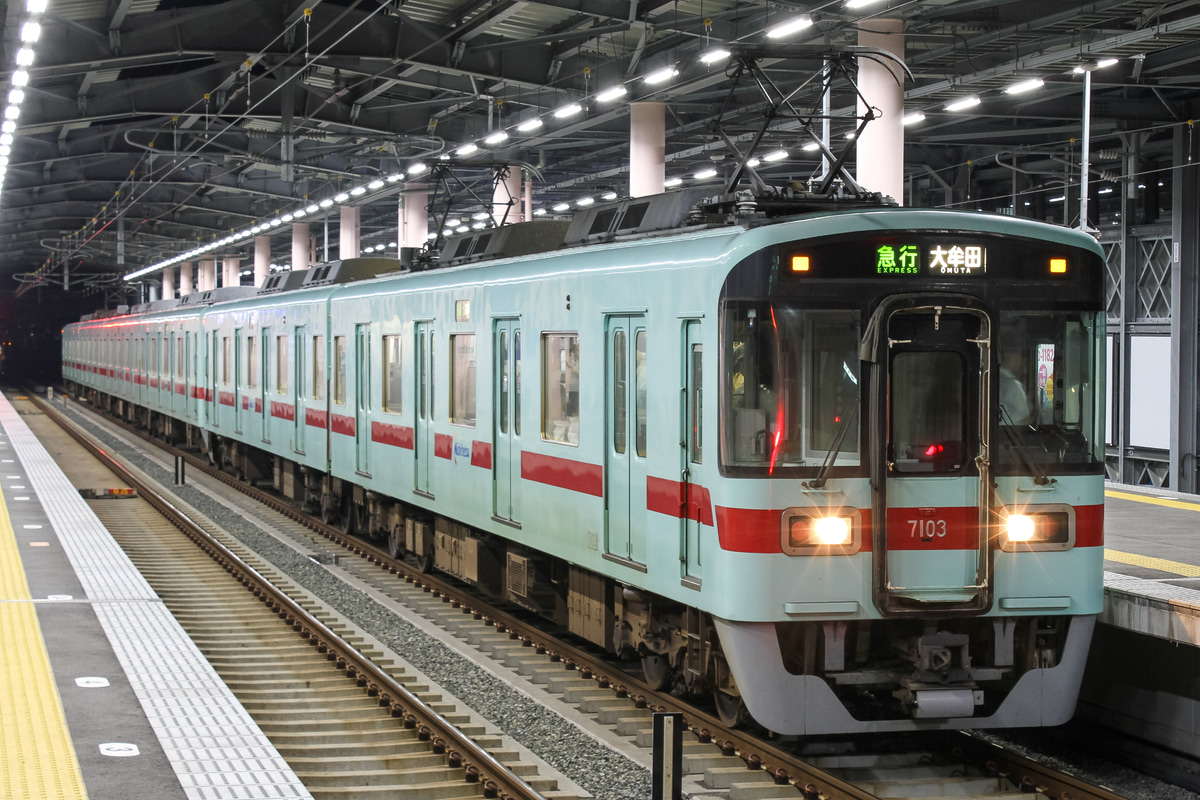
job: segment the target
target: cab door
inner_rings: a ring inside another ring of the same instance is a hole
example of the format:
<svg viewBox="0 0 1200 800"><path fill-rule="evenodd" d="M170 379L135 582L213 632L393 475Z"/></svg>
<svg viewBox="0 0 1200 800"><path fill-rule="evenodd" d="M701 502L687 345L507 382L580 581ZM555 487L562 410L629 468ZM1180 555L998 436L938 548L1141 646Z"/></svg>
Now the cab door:
<svg viewBox="0 0 1200 800"><path fill-rule="evenodd" d="M505 319L494 322L494 388L493 443L493 514L497 519L519 525L521 502L521 333L519 319Z"/></svg>
<svg viewBox="0 0 1200 800"><path fill-rule="evenodd" d="M883 309L877 323L885 335L878 337L877 381L873 417L885 450L876 469L882 471L876 502L876 602L882 613L897 615L927 612L978 612L991 606L990 562L987 527L990 504L989 445L990 316L968 299L950 296L913 299Z"/></svg>
<svg viewBox="0 0 1200 800"><path fill-rule="evenodd" d="M646 328L644 316L609 316L606 325L605 404L606 408L605 447L606 555L643 564L646 558L647 494L646 413Z"/></svg>

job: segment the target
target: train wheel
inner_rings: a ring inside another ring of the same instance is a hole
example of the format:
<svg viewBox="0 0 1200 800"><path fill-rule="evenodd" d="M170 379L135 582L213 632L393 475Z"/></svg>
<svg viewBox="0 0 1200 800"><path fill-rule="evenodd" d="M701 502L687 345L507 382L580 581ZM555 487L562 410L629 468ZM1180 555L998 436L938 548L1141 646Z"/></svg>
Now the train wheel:
<svg viewBox="0 0 1200 800"><path fill-rule="evenodd" d="M416 555L415 558L416 565L419 571L423 573L430 573L432 570L433 558L432 554L426 554L422 555Z"/></svg>
<svg viewBox="0 0 1200 800"><path fill-rule="evenodd" d="M739 695L732 695L720 690L714 690L714 703L717 714L722 723L730 727L740 727L749 721L750 717L743 700Z"/></svg>
<svg viewBox="0 0 1200 800"><path fill-rule="evenodd" d="M404 550L404 535L399 526L395 526L389 531L387 539L387 546L389 554L392 558L400 558Z"/></svg>
<svg viewBox="0 0 1200 800"><path fill-rule="evenodd" d="M655 691L660 691L668 687L672 670L667 656L653 653L647 653L642 656L641 660L644 679L650 688Z"/></svg>

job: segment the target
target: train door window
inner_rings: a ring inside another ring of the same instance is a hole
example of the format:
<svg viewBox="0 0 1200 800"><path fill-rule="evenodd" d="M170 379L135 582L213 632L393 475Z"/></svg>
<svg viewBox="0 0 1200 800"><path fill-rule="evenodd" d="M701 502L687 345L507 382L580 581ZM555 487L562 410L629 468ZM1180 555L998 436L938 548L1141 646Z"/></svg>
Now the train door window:
<svg viewBox="0 0 1200 800"><path fill-rule="evenodd" d="M280 393L286 393L288 389L288 367L289 363L288 344L288 336L279 334L276 338L276 366L277 370L276 381L276 391Z"/></svg>
<svg viewBox="0 0 1200 800"><path fill-rule="evenodd" d="M450 348L453 356L450 391L450 421L455 424L471 426L476 425L476 382L477 370L475 334L455 334L450 336Z"/></svg>
<svg viewBox="0 0 1200 800"><path fill-rule="evenodd" d="M497 412L498 425L500 433L509 434L510 379L509 368L509 343L508 339L509 333L506 329L499 332L499 348L500 354L498 368L500 372L499 379L499 400Z"/></svg>
<svg viewBox="0 0 1200 800"><path fill-rule="evenodd" d="M258 382L257 377L258 372L257 368L258 356L258 340L252 336L248 338L247 379L246 383L249 388L255 388Z"/></svg>
<svg viewBox="0 0 1200 800"><path fill-rule="evenodd" d="M638 330L635 336L635 438L635 451L639 457L645 458L647 451L647 385L648 381L647 366L647 335L645 330Z"/></svg>
<svg viewBox="0 0 1200 800"><path fill-rule="evenodd" d="M963 405L966 366L960 354L952 351L912 351L895 353L892 363L890 416L891 420L890 458L896 472L923 472L958 471L962 461L961 457L946 457L949 448L960 448L967 438Z"/></svg>
<svg viewBox="0 0 1200 800"><path fill-rule="evenodd" d="M383 410L392 413L400 413L402 409L401 393L402 385L401 360L401 337L397 335L384 335L383 341L384 376L383 391Z"/></svg>
<svg viewBox="0 0 1200 800"><path fill-rule="evenodd" d="M314 335L313 341L312 384L311 396L313 400L320 401L324 399L325 391L325 362L324 335Z"/></svg>
<svg viewBox="0 0 1200 800"><path fill-rule="evenodd" d="M182 334L176 341L176 376L182 379L184 376L184 367L185 363L184 350L184 337Z"/></svg>
<svg viewBox="0 0 1200 800"><path fill-rule="evenodd" d="M233 363L232 352L232 343L229 336L222 337L222 361L221 365L222 385L231 385L231 368Z"/></svg>
<svg viewBox="0 0 1200 800"><path fill-rule="evenodd" d="M611 373L613 382L613 450L619 454L625 454L627 446L627 415L626 400L628 388L627 383L627 360L626 331L621 329L613 332Z"/></svg>
<svg viewBox="0 0 1200 800"><path fill-rule="evenodd" d="M521 332L518 330L513 333L513 349L514 349L512 390L514 394L513 413L513 433L518 436L521 434Z"/></svg>
<svg viewBox="0 0 1200 800"><path fill-rule="evenodd" d="M579 441L579 354L578 335L574 333L543 334L542 436L545 440L577 445Z"/></svg>
<svg viewBox="0 0 1200 800"><path fill-rule="evenodd" d="M161 367L160 371L164 378L169 377L170 373L170 339L165 333L161 338L162 352Z"/></svg>
<svg viewBox="0 0 1200 800"><path fill-rule="evenodd" d="M346 405L346 381L347 377L346 350L346 336L334 336L334 387L333 400L335 404Z"/></svg>
<svg viewBox="0 0 1200 800"><path fill-rule="evenodd" d="M698 464L703 463L702 454L702 425L703 397L702 390L703 344L693 344L690 349L689 412L689 428L692 440L691 455L691 461Z"/></svg>

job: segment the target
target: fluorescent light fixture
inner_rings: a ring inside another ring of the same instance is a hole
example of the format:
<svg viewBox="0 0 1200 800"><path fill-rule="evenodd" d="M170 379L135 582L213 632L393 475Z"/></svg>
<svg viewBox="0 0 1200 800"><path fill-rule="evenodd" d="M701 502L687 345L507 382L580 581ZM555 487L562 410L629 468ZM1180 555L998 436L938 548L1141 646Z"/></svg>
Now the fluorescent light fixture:
<svg viewBox="0 0 1200 800"><path fill-rule="evenodd" d="M808 152L812 152L818 150L820 146L817 142L808 142L802 146L802 150Z"/></svg>
<svg viewBox="0 0 1200 800"><path fill-rule="evenodd" d="M552 210L556 212L563 212L569 210L570 207L568 203L559 203L552 207Z"/></svg>
<svg viewBox="0 0 1200 800"><path fill-rule="evenodd" d="M377 190L384 186L384 180L380 179L375 180L370 182L367 186L368 189L373 190Z"/></svg>
<svg viewBox="0 0 1200 800"><path fill-rule="evenodd" d="M678 177L673 177L665 180L663 184L664 188L668 188L678 186L682 184L682 178Z"/></svg>
<svg viewBox="0 0 1200 800"><path fill-rule="evenodd" d="M403 178L404 173L400 172L389 174L385 180L389 183L393 183L397 182Z"/></svg>
<svg viewBox="0 0 1200 800"><path fill-rule="evenodd" d="M487 220L490 216L489 212L482 211L476 213L472 215L472 220Z"/></svg>
<svg viewBox="0 0 1200 800"><path fill-rule="evenodd" d="M926 118L925 114L921 111L915 111L905 115L902 119L902 125L906 126L924 121Z"/></svg>
<svg viewBox="0 0 1200 800"><path fill-rule="evenodd" d="M47 9L48 0L27 0L27 10L31 13L42 13Z"/></svg>
<svg viewBox="0 0 1200 800"><path fill-rule="evenodd" d="M761 163L760 159L756 157L752 157L746 162L746 166L752 168L759 166Z"/></svg>
<svg viewBox="0 0 1200 800"><path fill-rule="evenodd" d="M366 191L365 187L360 185L350 190L349 195L357 197L363 195Z"/></svg>
<svg viewBox="0 0 1200 800"><path fill-rule="evenodd" d="M29 78L29 73L25 70L16 70L12 75L10 81L12 86L24 87L28 84Z"/></svg>
<svg viewBox="0 0 1200 800"><path fill-rule="evenodd" d="M973 95L955 101L945 106L945 111L954 112L964 110L971 108L980 104L982 100L977 96Z"/></svg>
<svg viewBox="0 0 1200 800"><path fill-rule="evenodd" d="M627 94L627 88L623 84L614 86L597 94L595 98L597 102L608 102L619 98Z"/></svg>
<svg viewBox="0 0 1200 800"><path fill-rule="evenodd" d="M283 223L281 218L276 218L267 223L270 227L274 227L278 226Z"/></svg>
<svg viewBox="0 0 1200 800"><path fill-rule="evenodd" d="M643 79L645 83L654 85L664 83L672 79L679 74L678 70L673 66L669 66L647 74Z"/></svg>
<svg viewBox="0 0 1200 800"><path fill-rule="evenodd" d="M570 103L560 107L553 112L556 118L566 118L580 113L583 109L579 103Z"/></svg>
<svg viewBox="0 0 1200 800"><path fill-rule="evenodd" d="M813 21L811 17L804 15L790 20L774 27L766 32L767 37L774 39L783 38L799 32L813 25Z"/></svg>
<svg viewBox="0 0 1200 800"><path fill-rule="evenodd" d="M717 170L713 168L705 168L694 173L693 177L698 180L704 180L717 176Z"/></svg>
<svg viewBox="0 0 1200 800"><path fill-rule="evenodd" d="M1099 190L1097 194L1109 194L1113 193L1114 189L1110 187L1106 187Z"/></svg>
<svg viewBox="0 0 1200 800"><path fill-rule="evenodd" d="M846 8L851 9L856 9L868 6L879 1L880 0L847 0Z"/></svg>
<svg viewBox="0 0 1200 800"><path fill-rule="evenodd" d="M534 117L518 125L517 130L521 132L528 132L539 129L544 125L543 120L539 117Z"/></svg>
<svg viewBox="0 0 1200 800"><path fill-rule="evenodd" d="M308 206L304 209L307 214L311 214L315 213L320 210L322 206L314 203Z"/></svg>
<svg viewBox="0 0 1200 800"><path fill-rule="evenodd" d="M319 208L327 208L333 205L335 201L330 198L325 198L319 202Z"/></svg>
<svg viewBox="0 0 1200 800"><path fill-rule="evenodd" d="M292 221L295 217L295 213L284 214L281 218L281 221L286 223Z"/></svg>
<svg viewBox="0 0 1200 800"><path fill-rule="evenodd" d="M787 151L783 149L779 149L766 154L763 157L763 161L772 162L778 161L786 159L789 155Z"/></svg>
<svg viewBox="0 0 1200 800"><path fill-rule="evenodd" d="M462 225L455 229L457 233L467 233L470 229L467 225Z"/></svg>
<svg viewBox="0 0 1200 800"><path fill-rule="evenodd" d="M1044 80L1040 78L1033 78L1005 87L1004 92L1008 94L1022 94L1040 88L1044 86Z"/></svg>
<svg viewBox="0 0 1200 800"><path fill-rule="evenodd" d="M1096 63L1096 69L1102 69L1117 64L1120 60L1117 58L1108 58L1100 60Z"/></svg>
<svg viewBox="0 0 1200 800"><path fill-rule="evenodd" d="M546 208L540 207L532 212L536 216L542 216L547 214Z"/></svg>
<svg viewBox="0 0 1200 800"><path fill-rule="evenodd" d="M428 171L428 166L422 162L418 162L408 166L407 173L410 175L418 175Z"/></svg>
<svg viewBox="0 0 1200 800"><path fill-rule="evenodd" d="M444 224L452 228L462 224L462 220L458 218L453 219L447 219Z"/></svg>
<svg viewBox="0 0 1200 800"><path fill-rule="evenodd" d="M510 134L503 130L497 130L484 139L484 142L490 145L496 145L508 139Z"/></svg>
<svg viewBox="0 0 1200 800"><path fill-rule="evenodd" d="M338 203L344 203L349 199L350 195L346 192L342 192L334 196L333 202Z"/></svg>
<svg viewBox="0 0 1200 800"><path fill-rule="evenodd" d="M1065 201L1065 196L1057 196L1059 197L1050 198L1047 202L1056 203Z"/></svg>
<svg viewBox="0 0 1200 800"><path fill-rule="evenodd" d="M617 199L618 196L616 192L609 192L602 195L602 199L606 201L611 201Z"/></svg>
<svg viewBox="0 0 1200 800"><path fill-rule="evenodd" d="M481 222L474 222L470 227L475 230L481 230L485 228L485 223Z"/></svg>
<svg viewBox="0 0 1200 800"><path fill-rule="evenodd" d="M434 240L438 238L438 233L434 232L427 233L426 239L430 241Z"/></svg>
<svg viewBox="0 0 1200 800"><path fill-rule="evenodd" d="M730 52L723 48L714 48L702 54L700 60L702 63L709 64L724 60L730 56Z"/></svg>
<svg viewBox="0 0 1200 800"><path fill-rule="evenodd" d="M451 228L445 228L442 233L442 235L447 236L451 236L456 232Z"/></svg>
<svg viewBox="0 0 1200 800"><path fill-rule="evenodd" d="M24 99L24 91L18 88L14 88L10 90L8 97L8 102L13 105L20 105Z"/></svg>
<svg viewBox="0 0 1200 800"><path fill-rule="evenodd" d="M17 52L15 61L18 66L29 66L33 64L34 58L34 51L28 47L22 47Z"/></svg>
<svg viewBox="0 0 1200 800"><path fill-rule="evenodd" d="M577 203L578 206L584 207L592 205L595 201L593 197L585 197L578 200Z"/></svg>
<svg viewBox="0 0 1200 800"><path fill-rule="evenodd" d="M455 152L455 154L461 157L469 156L478 151L478 147L473 141L460 146Z"/></svg>
<svg viewBox="0 0 1200 800"><path fill-rule="evenodd" d="M40 24L34 21L27 21L21 26L20 37L22 42L31 43L35 43L40 39L41 28Z"/></svg>

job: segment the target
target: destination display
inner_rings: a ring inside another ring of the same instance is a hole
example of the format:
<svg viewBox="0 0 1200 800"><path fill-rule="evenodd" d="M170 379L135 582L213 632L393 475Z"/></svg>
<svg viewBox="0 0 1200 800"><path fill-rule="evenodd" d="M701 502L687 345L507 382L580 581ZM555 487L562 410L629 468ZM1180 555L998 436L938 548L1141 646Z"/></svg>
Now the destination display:
<svg viewBox="0 0 1200 800"><path fill-rule="evenodd" d="M965 245L944 243L910 244L889 244L878 245L875 251L875 271L877 275L918 275L922 273L922 265L926 274L933 276L956 277L968 277L986 274L987 250L983 245L971 244Z"/></svg>

